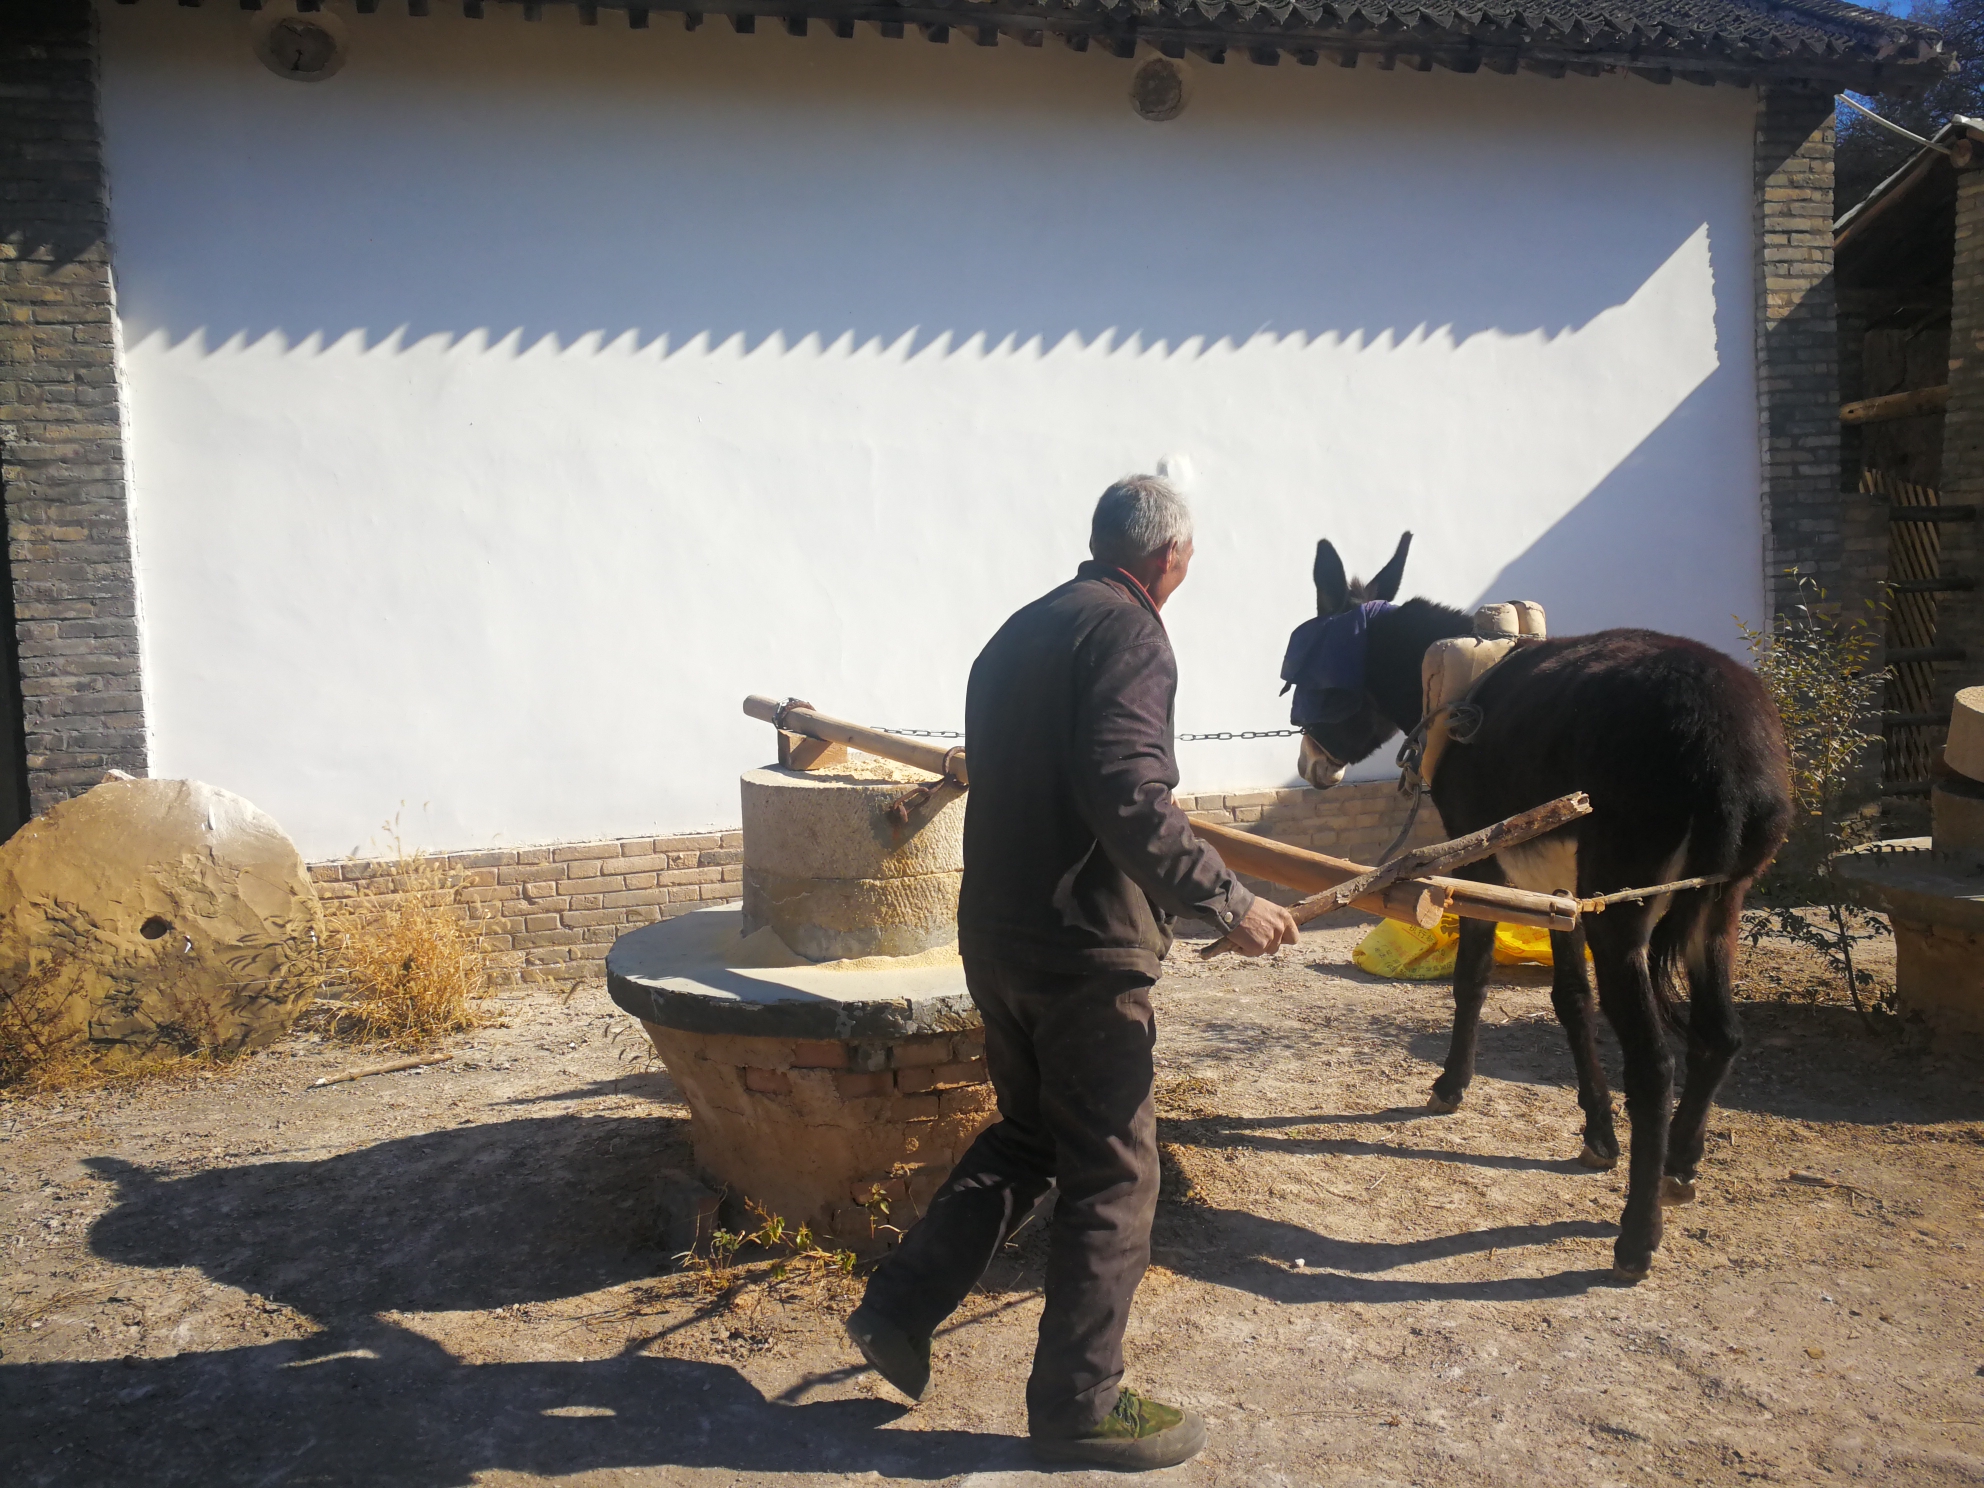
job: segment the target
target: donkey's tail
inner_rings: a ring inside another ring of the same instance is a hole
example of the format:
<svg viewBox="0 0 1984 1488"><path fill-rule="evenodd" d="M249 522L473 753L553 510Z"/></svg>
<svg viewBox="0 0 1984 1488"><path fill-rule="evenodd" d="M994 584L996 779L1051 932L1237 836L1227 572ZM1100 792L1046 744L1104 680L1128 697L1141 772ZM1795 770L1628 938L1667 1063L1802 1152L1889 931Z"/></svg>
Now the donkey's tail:
<svg viewBox="0 0 1984 1488"><path fill-rule="evenodd" d="M1693 815L1681 877L1711 877L1721 881L1678 892L1652 931L1649 946L1650 971L1660 1014L1667 1027L1684 1035L1688 1028L1687 972L1692 963L1699 969L1708 938L1728 932L1728 921L1738 914L1748 885L1768 863L1782 841L1788 826L1789 803L1767 790L1752 794L1738 786L1704 801Z"/></svg>

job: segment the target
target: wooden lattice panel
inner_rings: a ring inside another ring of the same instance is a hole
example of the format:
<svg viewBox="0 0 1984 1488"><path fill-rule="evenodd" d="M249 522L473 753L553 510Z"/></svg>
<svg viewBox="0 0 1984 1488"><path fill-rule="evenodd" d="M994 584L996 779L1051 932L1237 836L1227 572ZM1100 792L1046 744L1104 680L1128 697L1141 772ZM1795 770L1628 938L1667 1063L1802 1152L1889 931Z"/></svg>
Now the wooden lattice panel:
<svg viewBox="0 0 1984 1488"><path fill-rule="evenodd" d="M1940 530L1934 522L1889 522L1889 583L1936 580L1942 576ZM1935 725L1889 721L1884 730L1884 783L1891 785L1927 781L1936 754ZM1891 588L1887 644L1891 651L1935 646L1939 603L1936 591ZM1920 716L1935 711L1935 665L1924 660L1892 664L1884 700L1887 713ZM1861 493L1883 499L1891 507L1931 507L1940 505L1940 492L1934 488L1903 481L1879 471L1866 470L1862 478Z"/></svg>

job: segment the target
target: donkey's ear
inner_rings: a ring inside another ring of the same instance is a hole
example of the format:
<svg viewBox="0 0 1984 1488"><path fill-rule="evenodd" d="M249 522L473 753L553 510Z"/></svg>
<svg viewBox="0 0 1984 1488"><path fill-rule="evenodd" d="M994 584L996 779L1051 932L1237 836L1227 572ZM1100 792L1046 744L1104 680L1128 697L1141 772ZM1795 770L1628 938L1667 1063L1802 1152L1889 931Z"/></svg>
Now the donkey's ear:
<svg viewBox="0 0 1984 1488"><path fill-rule="evenodd" d="M1312 573L1317 595L1317 614L1326 616L1341 612L1349 607L1349 589L1343 564L1333 544L1326 540L1318 541Z"/></svg>
<svg viewBox="0 0 1984 1488"><path fill-rule="evenodd" d="M1390 560L1365 586L1365 593L1369 599L1387 601L1394 600L1400 587L1413 534L1408 531L1403 534Z"/></svg>

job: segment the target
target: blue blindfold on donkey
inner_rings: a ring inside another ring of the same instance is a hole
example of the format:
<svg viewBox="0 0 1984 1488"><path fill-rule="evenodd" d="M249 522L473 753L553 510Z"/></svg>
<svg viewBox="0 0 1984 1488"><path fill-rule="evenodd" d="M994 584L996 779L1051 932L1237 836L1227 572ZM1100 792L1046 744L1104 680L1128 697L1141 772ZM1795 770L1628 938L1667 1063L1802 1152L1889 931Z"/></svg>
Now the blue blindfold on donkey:
<svg viewBox="0 0 1984 1488"><path fill-rule="evenodd" d="M1367 628L1371 618L1393 608L1413 536L1409 531L1402 536L1391 559L1368 583L1347 579L1339 556L1331 543L1319 542L1312 572L1317 596L1317 617L1298 626L1290 636L1280 674L1284 682L1283 694L1294 689L1290 723L1304 730L1340 720L1360 707L1364 689ZM1305 737L1297 770L1314 785L1331 784L1341 778L1342 767L1324 757L1313 739Z"/></svg>

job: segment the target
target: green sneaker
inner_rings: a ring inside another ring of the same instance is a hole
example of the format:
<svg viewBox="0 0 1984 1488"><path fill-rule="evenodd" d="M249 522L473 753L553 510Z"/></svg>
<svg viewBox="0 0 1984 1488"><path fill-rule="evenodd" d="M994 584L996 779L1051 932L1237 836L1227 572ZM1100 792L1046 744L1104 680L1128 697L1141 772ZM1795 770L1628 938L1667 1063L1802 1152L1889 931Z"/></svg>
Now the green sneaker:
<svg viewBox="0 0 1984 1488"><path fill-rule="evenodd" d="M848 1318L845 1326L849 1337L872 1367L891 1385L913 1401L919 1401L927 1390L930 1378L931 1337L914 1338L864 1304Z"/></svg>
<svg viewBox="0 0 1984 1488"><path fill-rule="evenodd" d="M1206 1446L1206 1422L1194 1411L1164 1405L1124 1387L1111 1413L1090 1433L1074 1438L1031 1437L1032 1452L1043 1460L1080 1463L1126 1471L1145 1471L1177 1465L1197 1455Z"/></svg>

